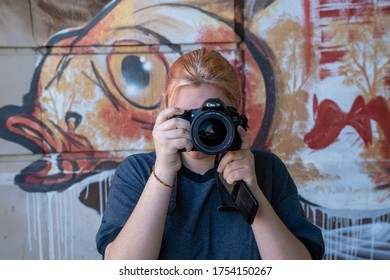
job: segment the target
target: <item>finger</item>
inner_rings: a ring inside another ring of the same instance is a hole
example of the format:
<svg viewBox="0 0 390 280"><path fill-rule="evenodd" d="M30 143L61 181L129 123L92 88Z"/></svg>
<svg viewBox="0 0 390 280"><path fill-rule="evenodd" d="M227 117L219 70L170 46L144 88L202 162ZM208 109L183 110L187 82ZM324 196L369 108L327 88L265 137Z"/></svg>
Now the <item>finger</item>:
<svg viewBox="0 0 390 280"><path fill-rule="evenodd" d="M164 153L168 153L169 154L173 152L176 153L177 151L185 149L185 150L190 151L192 148L192 142L191 138L187 136L182 134L179 130L170 130L172 131L167 131L162 134L161 133L159 138L159 136L155 137L155 147L156 151L164 151Z"/></svg>
<svg viewBox="0 0 390 280"><path fill-rule="evenodd" d="M161 111L157 117L156 120L155 124L158 125L159 125L172 118L178 115L180 115L184 113L184 109L179 108L175 107L170 107Z"/></svg>
<svg viewBox="0 0 390 280"><path fill-rule="evenodd" d="M159 125L159 130L165 130L165 131L177 129L184 129L188 131L190 130L191 123L187 120L179 118L174 117L172 118L167 120Z"/></svg>
<svg viewBox="0 0 390 280"><path fill-rule="evenodd" d="M176 128L178 129L174 129L168 130L164 132L165 138L166 139L176 139L185 138L191 140L191 136L189 131L187 129L181 128Z"/></svg>
<svg viewBox="0 0 390 280"><path fill-rule="evenodd" d="M244 168L242 162L240 161L232 161L227 164L226 165L224 169L224 172L228 173L233 172L237 170L240 170Z"/></svg>
<svg viewBox="0 0 390 280"><path fill-rule="evenodd" d="M177 151L182 150L190 151L192 148L192 142L190 139L184 138L178 138L170 140L170 143Z"/></svg>
<svg viewBox="0 0 390 280"><path fill-rule="evenodd" d="M218 167L217 171L219 172L223 172L228 164L231 162L243 159L246 156L242 153L243 152L239 150L237 151L230 151L225 154L220 161Z"/></svg>
<svg viewBox="0 0 390 280"><path fill-rule="evenodd" d="M219 165L219 172L223 174L223 176L228 183L231 184L242 179L243 179L243 174L245 174L245 167L241 161L237 161L233 161L223 162L222 165Z"/></svg>
<svg viewBox="0 0 390 280"><path fill-rule="evenodd" d="M228 184L233 184L238 181L243 179L243 177L241 169L237 170L236 170L229 172L224 172L223 175L225 179Z"/></svg>
<svg viewBox="0 0 390 280"><path fill-rule="evenodd" d="M249 134L242 126L238 126L237 130L241 138L242 143L241 145L241 149L246 149L244 150L250 149L250 138Z"/></svg>

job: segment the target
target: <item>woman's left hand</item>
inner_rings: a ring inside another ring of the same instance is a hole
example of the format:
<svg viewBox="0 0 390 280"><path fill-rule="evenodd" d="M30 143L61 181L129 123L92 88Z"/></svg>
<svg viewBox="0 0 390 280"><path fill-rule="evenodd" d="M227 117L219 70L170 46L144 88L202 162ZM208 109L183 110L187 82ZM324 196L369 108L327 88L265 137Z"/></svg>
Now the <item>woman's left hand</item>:
<svg viewBox="0 0 390 280"><path fill-rule="evenodd" d="M227 182L227 183L232 184L242 179L251 189L257 187L257 180L255 171L254 156L250 149L250 138L248 133L243 127L239 126L237 129L242 141L241 148L240 150L232 151L228 151L222 158L220 162L217 170L219 173L223 173L223 176Z"/></svg>

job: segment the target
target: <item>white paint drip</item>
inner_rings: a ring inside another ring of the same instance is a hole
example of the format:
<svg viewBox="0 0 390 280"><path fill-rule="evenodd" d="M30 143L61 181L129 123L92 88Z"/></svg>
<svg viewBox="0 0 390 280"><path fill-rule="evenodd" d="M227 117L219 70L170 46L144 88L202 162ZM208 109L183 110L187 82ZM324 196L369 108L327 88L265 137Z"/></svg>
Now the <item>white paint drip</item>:
<svg viewBox="0 0 390 280"><path fill-rule="evenodd" d="M304 210L308 216L313 217L313 223L317 225L321 228L323 235L326 249L324 259L390 259L390 209L384 209L371 211L367 210L356 211L352 210L333 210L307 204L303 204ZM320 212L319 221L315 216Z"/></svg>
<svg viewBox="0 0 390 280"><path fill-rule="evenodd" d="M60 192L32 193L26 192L27 225L28 229L28 248L30 252L37 250L40 259L74 259L75 253L74 242L78 234L75 220L79 213L75 213L75 204L79 202L79 196L81 191L87 187L87 196L90 183L99 182L99 198L100 208L103 209L104 203L107 198L107 192L115 170L109 170L87 178L81 182L75 184L64 191ZM94 239L94 233L91 233L91 239ZM99 216L103 216L103 211L101 210Z"/></svg>

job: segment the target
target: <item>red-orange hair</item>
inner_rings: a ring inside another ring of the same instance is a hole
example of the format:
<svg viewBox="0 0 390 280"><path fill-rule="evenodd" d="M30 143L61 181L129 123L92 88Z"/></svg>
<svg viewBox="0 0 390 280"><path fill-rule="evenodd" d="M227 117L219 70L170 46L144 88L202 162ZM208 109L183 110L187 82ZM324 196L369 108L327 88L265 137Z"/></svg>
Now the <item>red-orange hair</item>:
<svg viewBox="0 0 390 280"><path fill-rule="evenodd" d="M163 102L163 106L168 107L172 99L178 88L186 85L197 86L204 84L212 85L222 90L233 105L239 109L242 97L241 84L236 70L218 51L202 48L187 53L178 58L173 64L170 69L167 76Z"/></svg>

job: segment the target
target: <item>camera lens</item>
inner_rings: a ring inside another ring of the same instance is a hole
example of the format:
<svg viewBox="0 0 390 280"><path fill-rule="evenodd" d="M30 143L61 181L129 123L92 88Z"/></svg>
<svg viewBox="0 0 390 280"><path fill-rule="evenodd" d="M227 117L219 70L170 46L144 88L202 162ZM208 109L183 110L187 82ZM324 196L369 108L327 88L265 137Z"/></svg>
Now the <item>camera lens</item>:
<svg viewBox="0 0 390 280"><path fill-rule="evenodd" d="M204 153L209 154L219 154L227 150L231 145L233 141L235 133L234 125L230 117L218 111L208 111L203 113L193 120L191 129L191 133L193 141L194 147L198 150Z"/></svg>
<svg viewBox="0 0 390 280"><path fill-rule="evenodd" d="M202 143L208 146L214 147L219 145L225 140L227 133L227 132L226 128L224 124L221 120L213 118L212 118L204 120L200 125L199 125L197 134L199 138Z"/></svg>

